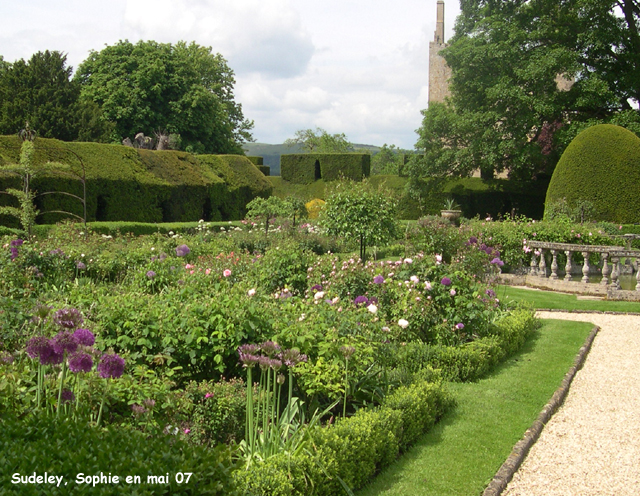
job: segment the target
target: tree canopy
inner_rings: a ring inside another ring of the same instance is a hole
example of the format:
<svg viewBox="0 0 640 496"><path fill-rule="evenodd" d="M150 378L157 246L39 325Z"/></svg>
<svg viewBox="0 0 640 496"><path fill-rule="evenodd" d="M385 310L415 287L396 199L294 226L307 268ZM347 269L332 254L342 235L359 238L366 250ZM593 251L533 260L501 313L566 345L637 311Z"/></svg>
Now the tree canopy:
<svg viewBox="0 0 640 496"><path fill-rule="evenodd" d="M551 174L562 151L585 123L624 121L636 126L639 121L638 111L632 109L630 101L635 105L640 101L640 1L630 0L461 0L461 11L451 43L441 52L452 71L450 100L445 104L432 104L423 112L424 118L416 148L425 154L411 165L412 176L464 176L479 168L486 178L497 172L508 171L512 177L528 179Z"/></svg>
<svg viewBox="0 0 640 496"><path fill-rule="evenodd" d="M345 133L335 134L329 134L326 130L316 127L316 129L305 129L296 131L294 138L286 139L284 144L288 146L300 145L304 151L311 153L345 153L354 151L353 145L347 140Z"/></svg>
<svg viewBox="0 0 640 496"><path fill-rule="evenodd" d="M39 136L70 141L77 139L79 129L81 106L79 102L80 85L71 79L72 67L66 66L66 56L59 51L48 51L35 53L28 61L21 59L10 65L0 57L0 134L16 134L28 121L32 129L37 129Z"/></svg>
<svg viewBox="0 0 640 496"><path fill-rule="evenodd" d="M128 137L132 140L140 131L148 136L159 130L180 135L183 149L199 153L242 153L242 143L252 140L250 132L254 122L244 119L241 105L234 101L234 74L221 54L213 54L211 49L194 43L163 44L152 41L140 41L135 44L125 40L99 51L92 51L87 59L80 66L75 79L80 83L83 97L96 103L102 110L105 119L115 124L115 133L122 138Z"/></svg>

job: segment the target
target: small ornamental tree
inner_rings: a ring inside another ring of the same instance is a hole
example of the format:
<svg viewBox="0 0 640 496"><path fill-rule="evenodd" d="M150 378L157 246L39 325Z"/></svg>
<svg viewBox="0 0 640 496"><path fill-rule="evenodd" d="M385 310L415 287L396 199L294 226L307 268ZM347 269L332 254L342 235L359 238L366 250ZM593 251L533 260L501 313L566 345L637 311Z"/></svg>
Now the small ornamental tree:
<svg viewBox="0 0 640 496"><path fill-rule="evenodd" d="M360 259L364 262L366 258L366 250L368 246L382 242L395 236L396 230L396 221L395 216L397 203L394 197L385 191L373 189L367 181L361 182L345 182L339 183L326 199L326 204L321 215L321 224L330 234L358 239L360 246Z"/></svg>
<svg viewBox="0 0 640 496"><path fill-rule="evenodd" d="M290 206L283 200L275 196L272 196L266 199L259 197L257 197L247 204L247 212L246 217L251 219L252 218L265 219L265 233L268 233L269 221L274 218L279 217L289 217Z"/></svg>

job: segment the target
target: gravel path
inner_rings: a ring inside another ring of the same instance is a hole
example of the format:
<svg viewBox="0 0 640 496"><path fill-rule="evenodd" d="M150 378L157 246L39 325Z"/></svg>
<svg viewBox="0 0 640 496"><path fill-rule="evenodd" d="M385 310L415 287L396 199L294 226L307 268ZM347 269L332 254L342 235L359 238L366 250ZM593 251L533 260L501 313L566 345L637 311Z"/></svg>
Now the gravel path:
<svg viewBox="0 0 640 496"><path fill-rule="evenodd" d="M504 492L502 496L606 496L640 495L640 316L543 312L539 312L539 317L545 318L592 322L601 328L594 341L583 368L576 374L564 404L549 421L523 463Z"/></svg>

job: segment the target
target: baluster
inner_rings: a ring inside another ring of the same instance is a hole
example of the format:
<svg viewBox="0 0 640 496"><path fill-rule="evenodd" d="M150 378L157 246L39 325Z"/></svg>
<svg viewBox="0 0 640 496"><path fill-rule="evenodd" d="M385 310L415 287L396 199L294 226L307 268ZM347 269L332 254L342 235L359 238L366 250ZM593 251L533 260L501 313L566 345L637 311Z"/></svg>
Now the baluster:
<svg viewBox="0 0 640 496"><path fill-rule="evenodd" d="M558 265L557 260L558 250L553 249L552 251L551 249L552 257L551 272L550 279L555 280L559 279L558 278L558 273L557 275Z"/></svg>
<svg viewBox="0 0 640 496"><path fill-rule="evenodd" d="M604 252L606 253L601 253L601 258L603 263L602 272L602 276L601 285L608 285L610 281L609 275L611 274L611 269L608 264L609 253Z"/></svg>
<svg viewBox="0 0 640 496"><path fill-rule="evenodd" d="M619 268L619 258L617 257L612 257L611 259L613 267L612 268L611 286L609 287L614 290L620 289L619 288L619 273L620 275Z"/></svg>
<svg viewBox="0 0 640 496"><path fill-rule="evenodd" d="M546 270L546 265L545 254L544 249L540 249L540 258L538 275L541 277L545 278L547 277Z"/></svg>
<svg viewBox="0 0 640 496"><path fill-rule="evenodd" d="M567 258L567 261L565 267L565 281L571 281L571 275L573 267L572 266L572 252L570 251L565 251L565 254Z"/></svg>
<svg viewBox="0 0 640 496"><path fill-rule="evenodd" d="M582 270L583 276L581 281L584 283L588 283L589 281L589 273L590 269L589 264L589 252L582 252L584 259L583 269Z"/></svg>
<svg viewBox="0 0 640 496"><path fill-rule="evenodd" d="M537 262L536 258L535 249L532 253L530 265L530 275L535 276L537 275Z"/></svg>

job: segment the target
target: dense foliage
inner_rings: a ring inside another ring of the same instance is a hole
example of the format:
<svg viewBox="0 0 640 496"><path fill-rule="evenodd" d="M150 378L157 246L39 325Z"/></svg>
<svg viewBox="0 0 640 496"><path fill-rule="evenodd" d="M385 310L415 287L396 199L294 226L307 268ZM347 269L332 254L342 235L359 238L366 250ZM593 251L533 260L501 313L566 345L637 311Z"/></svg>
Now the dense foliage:
<svg viewBox="0 0 640 496"><path fill-rule="evenodd" d="M560 154L585 123L618 121L638 132L638 110L631 110L630 101L639 102L640 90L638 83L640 37L638 33L640 11L636 2L581 0L562 2L547 0L524 1L516 0L501 1L470 0L462 2L453 37L448 47L441 52L452 70L450 103L433 104L423 112L424 118L416 147L426 155L414 163L412 174L416 176L445 175L465 176L480 168L485 178L506 170L513 177L527 179L551 174Z"/></svg>
<svg viewBox="0 0 640 496"><path fill-rule="evenodd" d="M179 42L175 45L141 41L135 44L125 41L121 41L98 52L92 51L87 60L80 65L77 77L81 84L83 97L97 103L103 111L105 119L115 123L115 132L121 139L128 136L131 140L140 132L150 135L155 131L163 130L180 135L182 149L202 153L242 153L241 143L251 139L249 132L253 123L244 119L241 106L234 101L233 88L235 82L232 71L221 54L212 54L211 49L192 43Z"/></svg>
<svg viewBox="0 0 640 496"><path fill-rule="evenodd" d="M5 63L0 56L0 135L16 134L28 122L32 128L37 130L40 136L68 141L78 140L95 141L105 141L110 139L111 124L100 119L101 111L93 102L80 99L81 86L77 80L72 79L73 68L66 65L66 55L59 52L46 50L35 54L27 61L21 59L11 64Z"/></svg>

